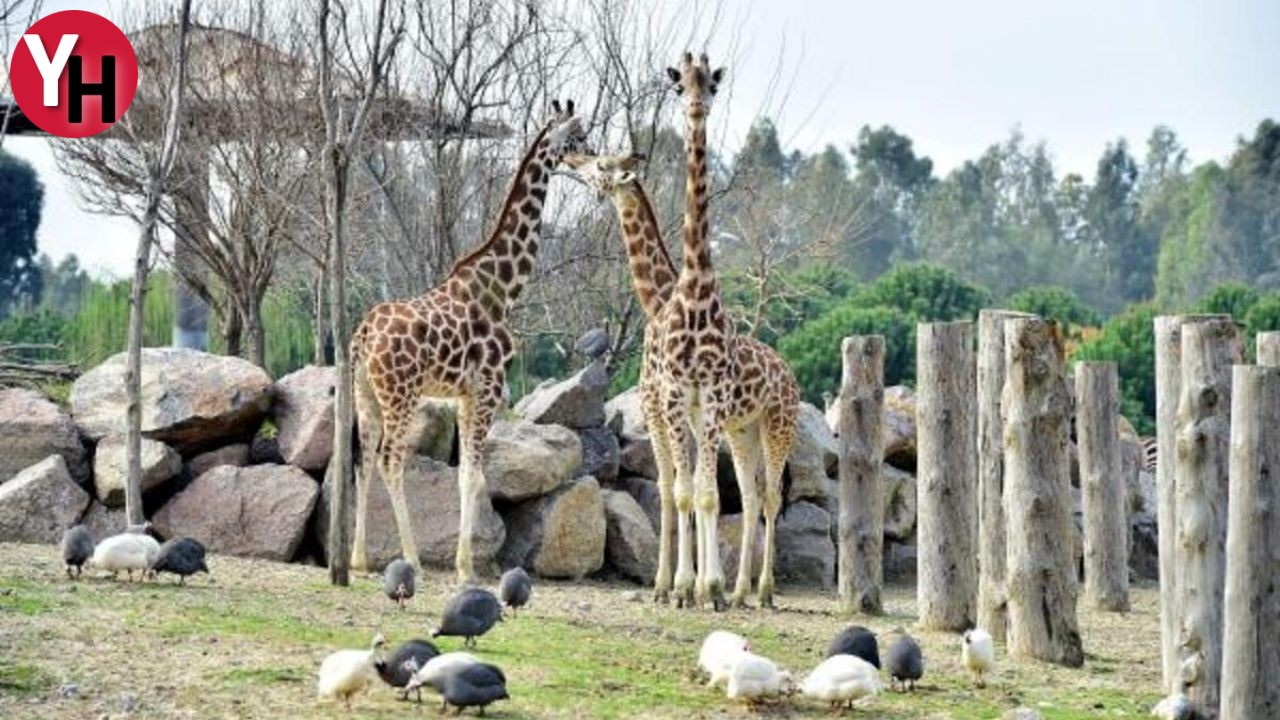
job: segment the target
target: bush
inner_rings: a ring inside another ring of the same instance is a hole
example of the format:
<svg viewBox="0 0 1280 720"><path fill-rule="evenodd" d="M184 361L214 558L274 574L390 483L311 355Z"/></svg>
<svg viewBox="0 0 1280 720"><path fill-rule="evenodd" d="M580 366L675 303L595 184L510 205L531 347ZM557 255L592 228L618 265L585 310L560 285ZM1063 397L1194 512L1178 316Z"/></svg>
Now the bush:
<svg viewBox="0 0 1280 720"><path fill-rule="evenodd" d="M1262 297L1252 306L1244 317L1244 322L1250 336L1248 344L1252 344L1254 337L1258 332L1280 331L1280 293L1272 293Z"/></svg>
<svg viewBox="0 0 1280 720"><path fill-rule="evenodd" d="M861 307L894 307L917 322L975 319L982 308L990 306L993 296L985 289L967 282L950 269L922 263L899 264L881 277L856 298Z"/></svg>
<svg viewBox="0 0 1280 720"><path fill-rule="evenodd" d="M794 372L805 399L820 406L823 392L835 394L839 390L842 358L840 346L843 338L850 335L883 334L886 339L885 378L887 384L900 384L913 380L915 357L914 320L898 309L889 307L861 307L855 302L847 302L808 322L780 341L779 350Z"/></svg>
<svg viewBox="0 0 1280 720"><path fill-rule="evenodd" d="M1238 322L1244 322L1250 310L1261 298L1261 293L1252 287L1241 283L1229 282L1217 286L1201 299L1196 310L1201 313L1228 314Z"/></svg>
<svg viewBox="0 0 1280 720"><path fill-rule="evenodd" d="M1011 295L1005 303L1010 309L1035 314L1063 325L1090 326L1098 324L1099 316L1095 311L1083 304L1075 293L1058 286L1034 286Z"/></svg>
<svg viewBox="0 0 1280 720"><path fill-rule="evenodd" d="M1150 303L1132 306L1106 322L1096 336L1084 342L1076 350L1070 360L1109 360L1117 363L1122 393L1122 413L1130 420L1141 435L1153 435L1155 428L1154 320L1158 313L1155 307Z"/></svg>

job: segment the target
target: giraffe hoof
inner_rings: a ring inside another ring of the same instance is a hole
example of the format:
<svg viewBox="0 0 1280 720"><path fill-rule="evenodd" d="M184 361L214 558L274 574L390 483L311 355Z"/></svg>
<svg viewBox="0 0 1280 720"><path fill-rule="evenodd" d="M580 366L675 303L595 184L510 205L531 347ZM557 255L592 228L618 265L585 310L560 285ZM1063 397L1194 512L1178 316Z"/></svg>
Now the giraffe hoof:
<svg viewBox="0 0 1280 720"><path fill-rule="evenodd" d="M670 595L669 591L664 589L659 589L654 591L653 602L660 604L668 604Z"/></svg>
<svg viewBox="0 0 1280 720"><path fill-rule="evenodd" d="M749 607L744 595L740 595L735 593L730 600L729 606L734 609L748 609Z"/></svg>

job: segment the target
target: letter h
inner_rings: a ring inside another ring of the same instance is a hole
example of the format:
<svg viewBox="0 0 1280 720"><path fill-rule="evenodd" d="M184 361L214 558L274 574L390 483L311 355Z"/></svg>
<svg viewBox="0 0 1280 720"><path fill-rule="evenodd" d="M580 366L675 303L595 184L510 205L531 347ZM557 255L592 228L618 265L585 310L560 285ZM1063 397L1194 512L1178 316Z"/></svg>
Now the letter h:
<svg viewBox="0 0 1280 720"><path fill-rule="evenodd" d="M69 58L68 79L68 122L73 124L82 122L82 103L87 96L97 96L101 98L101 122L110 124L116 120L115 105L115 56L102 56L101 81L97 83L88 83L83 80L83 57L74 55Z"/></svg>

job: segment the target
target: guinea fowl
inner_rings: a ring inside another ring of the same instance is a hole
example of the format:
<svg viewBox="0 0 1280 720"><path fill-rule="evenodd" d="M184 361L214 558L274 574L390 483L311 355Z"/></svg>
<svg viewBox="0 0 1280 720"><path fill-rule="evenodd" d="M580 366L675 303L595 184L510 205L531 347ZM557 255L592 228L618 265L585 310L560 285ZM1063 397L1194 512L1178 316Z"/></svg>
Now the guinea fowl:
<svg viewBox="0 0 1280 720"><path fill-rule="evenodd" d="M859 657L843 653L830 656L815 668L803 681L801 690L806 696L833 704L833 708L843 703L851 707L854 700L876 695L882 690L877 670L871 664Z"/></svg>
<svg viewBox="0 0 1280 720"><path fill-rule="evenodd" d="M474 647L476 637L483 635L502 619L502 609L496 596L487 590L479 588L468 588L453 597L444 609L440 626L433 630L432 637L448 636L463 637L467 647Z"/></svg>
<svg viewBox="0 0 1280 720"><path fill-rule="evenodd" d="M480 660L470 653L455 651L441 654L428 660L422 668L415 672L404 688L404 694L407 698L409 692L416 692L417 700L421 701L421 690L424 686L429 687L437 692L442 690L444 677L455 670L468 665L480 664Z"/></svg>
<svg viewBox="0 0 1280 720"><path fill-rule="evenodd" d="M528 575L522 567L517 566L505 572L500 579L499 595L503 603L514 611L527 604L531 596L532 584Z"/></svg>
<svg viewBox="0 0 1280 720"><path fill-rule="evenodd" d="M144 580L159 553L160 545L151 535L128 532L106 538L95 547L93 555L88 564L94 568L110 571L114 578L120 570L127 571L131 582L134 570L141 571Z"/></svg>
<svg viewBox="0 0 1280 720"><path fill-rule="evenodd" d="M403 559L396 559L385 568L383 589L387 596L396 602L399 608L403 610L405 605L405 601L413 597L415 592L416 571L412 565Z"/></svg>
<svg viewBox="0 0 1280 720"><path fill-rule="evenodd" d="M185 584L185 578L198 572L209 573L205 560L206 549L198 540L190 538L175 538L167 541L160 546L159 553L150 568L153 573L166 572L176 574L179 578L179 584Z"/></svg>
<svg viewBox="0 0 1280 720"><path fill-rule="evenodd" d="M419 639L412 639L398 646L385 661L376 666L379 677L388 685L394 688L405 689L416 672L426 666L427 662L440 654L438 648L431 642ZM404 690L402 699L407 699L408 691Z"/></svg>
<svg viewBox="0 0 1280 720"><path fill-rule="evenodd" d="M506 680L505 676L499 668L490 664L480 663L457 668L447 672L444 677L441 690L445 707L452 706L458 708L458 714L466 707L478 707L478 715L483 715L486 706L509 697L505 686Z"/></svg>
<svg viewBox="0 0 1280 720"><path fill-rule="evenodd" d="M901 683L904 690L909 686L911 690L915 690L915 684L923 675L924 667L921 647L916 640L899 627L893 631L895 636L888 646L885 656L885 668L890 675L891 683Z"/></svg>
<svg viewBox="0 0 1280 720"><path fill-rule="evenodd" d="M83 566L93 555L95 547L93 539L87 528L82 525L76 525L65 532L62 539L61 549L67 575L71 577L79 578L83 570ZM72 568L75 568L75 575L72 574Z"/></svg>
<svg viewBox="0 0 1280 720"><path fill-rule="evenodd" d="M863 626L852 625L841 632L830 642L827 653L827 657L839 654L852 655L860 658L869 663L877 669L881 667L878 650L878 645L875 634Z"/></svg>
<svg viewBox="0 0 1280 720"><path fill-rule="evenodd" d="M964 632L962 652L962 663L969 672L973 675L975 683L978 687L985 687L985 675L994 669L995 663L995 649L992 637L986 630L975 628Z"/></svg>

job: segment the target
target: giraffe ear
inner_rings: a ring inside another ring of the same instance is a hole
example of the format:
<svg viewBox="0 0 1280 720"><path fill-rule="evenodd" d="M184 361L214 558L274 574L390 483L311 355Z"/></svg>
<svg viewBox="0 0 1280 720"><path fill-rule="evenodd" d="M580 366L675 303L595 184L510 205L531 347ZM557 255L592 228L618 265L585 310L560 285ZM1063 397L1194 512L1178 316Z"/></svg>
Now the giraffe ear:
<svg viewBox="0 0 1280 720"><path fill-rule="evenodd" d="M726 70L724 67L722 67L715 70L711 73L711 82L714 84L719 84L722 80L725 74Z"/></svg>
<svg viewBox="0 0 1280 720"><path fill-rule="evenodd" d="M573 116L575 113L575 104L573 100L567 100L565 106L566 113L570 116Z"/></svg>
<svg viewBox="0 0 1280 720"><path fill-rule="evenodd" d="M678 84L681 82L681 72L675 68L669 66L666 70L668 76L671 81Z"/></svg>
<svg viewBox="0 0 1280 720"><path fill-rule="evenodd" d="M559 99L555 100L552 100L551 105L553 112L558 115L562 114L562 110L561 105Z"/></svg>

